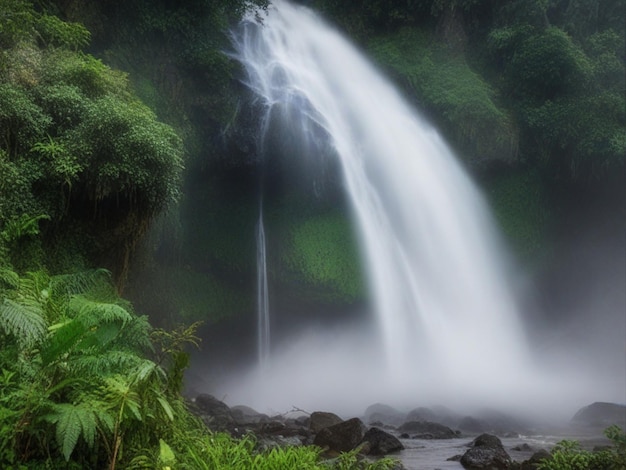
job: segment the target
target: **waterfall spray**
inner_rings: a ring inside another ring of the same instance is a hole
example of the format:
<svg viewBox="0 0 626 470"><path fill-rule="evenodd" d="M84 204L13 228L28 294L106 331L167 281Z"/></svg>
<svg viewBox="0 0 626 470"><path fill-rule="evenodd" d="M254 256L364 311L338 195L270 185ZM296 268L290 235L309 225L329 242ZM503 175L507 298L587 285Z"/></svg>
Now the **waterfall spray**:
<svg viewBox="0 0 626 470"><path fill-rule="evenodd" d="M332 335L325 335L321 345L303 340L279 359L272 355L273 381L265 399L275 399L281 378L281 391L291 391L304 404L306 394L312 395L311 401L320 400L326 386L334 405L342 400L341 384L349 376L363 400L396 397L444 400L444 394L486 400L516 394L522 385L532 382L526 342L516 301L509 287L505 253L484 199L435 129L404 101L390 83L342 36L307 8L275 0L266 14L250 15L233 35L234 56L246 68L247 84L266 109L261 130L273 129L297 137L310 155L322 154L321 147L331 147L339 161L366 272L377 338L331 344ZM266 357L269 332L267 316L259 315L259 357ZM267 287L262 281L265 265L259 269L259 313L267 307ZM257 236L260 267L262 263L262 212ZM377 344L382 344L382 359L369 357ZM259 401L262 385L253 387ZM352 397L345 396L343 402L354 405ZM248 396L241 399L256 402Z"/></svg>

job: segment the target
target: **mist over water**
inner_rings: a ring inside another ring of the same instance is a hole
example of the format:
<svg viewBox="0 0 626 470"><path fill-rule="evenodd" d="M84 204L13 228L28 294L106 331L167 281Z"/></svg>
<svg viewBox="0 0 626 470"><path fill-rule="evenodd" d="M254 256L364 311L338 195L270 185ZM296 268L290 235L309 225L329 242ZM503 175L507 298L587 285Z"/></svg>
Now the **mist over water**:
<svg viewBox="0 0 626 470"><path fill-rule="evenodd" d="M347 40L308 9L278 0L264 13L248 17L233 35L234 55L246 68L248 84L268 113L262 123L262 132L277 131L301 140L309 155L330 144L339 161L366 272L371 308L361 319L342 326L303 328L269 347L269 310L259 314L259 355L261 363L221 380L215 393L232 405L242 403L264 411L287 411L293 406L309 410L324 409L346 414L361 412L375 401L407 408L439 404L461 408L487 406L540 412L570 403L572 407L600 399L618 401L623 379L617 377L608 396L598 396L600 384L590 381L562 358L548 371L532 353L521 313L511 287L510 264L483 198L436 130L408 105L386 79ZM259 313L267 306L267 279L259 276ZM260 262L266 263L265 240L261 216L257 236Z"/></svg>

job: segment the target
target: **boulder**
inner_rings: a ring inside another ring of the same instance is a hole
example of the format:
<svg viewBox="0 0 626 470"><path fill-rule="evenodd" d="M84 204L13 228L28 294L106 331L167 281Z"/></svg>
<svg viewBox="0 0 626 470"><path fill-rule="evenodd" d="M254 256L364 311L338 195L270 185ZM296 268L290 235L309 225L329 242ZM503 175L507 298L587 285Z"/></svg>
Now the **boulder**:
<svg viewBox="0 0 626 470"><path fill-rule="evenodd" d="M210 429L216 431L230 431L235 424L235 422L230 409L225 403L208 394L199 394L193 402L193 407L196 413L209 428Z"/></svg>
<svg viewBox="0 0 626 470"><path fill-rule="evenodd" d="M238 425L249 424L254 424L263 423L269 421L270 419L266 414L262 414L251 408L243 405L237 405L230 408L231 414Z"/></svg>
<svg viewBox="0 0 626 470"><path fill-rule="evenodd" d="M375 422L380 423L384 425L397 426L406 420L405 419L404 414L391 406L379 403L369 406L364 413L364 419L366 423L371 424Z"/></svg>
<svg viewBox="0 0 626 470"><path fill-rule="evenodd" d="M323 448L327 446L329 450L339 452L347 452L357 447L362 442L364 434L365 427L361 420L357 418L353 418L346 421L321 429L314 437L313 444Z"/></svg>
<svg viewBox="0 0 626 470"><path fill-rule="evenodd" d="M512 460L504 448L499 438L489 434L482 434L475 439L470 445L471 446L462 457L460 461L464 468L469 469L483 469L492 470L509 469L512 464Z"/></svg>
<svg viewBox="0 0 626 470"><path fill-rule="evenodd" d="M410 433L414 439L449 439L459 437L459 432L441 424L425 421L410 421L401 425L398 430L404 433Z"/></svg>
<svg viewBox="0 0 626 470"><path fill-rule="evenodd" d="M311 414L309 421L309 429L314 433L318 433L321 429L341 423L343 421L340 417L333 413L327 412L322 412L316 411Z"/></svg>
<svg viewBox="0 0 626 470"><path fill-rule="evenodd" d="M520 466L520 470L536 470L542 462L543 460L552 458L552 455L548 451L544 449L540 449L533 454L529 459L522 462Z"/></svg>
<svg viewBox="0 0 626 470"><path fill-rule="evenodd" d="M376 427L371 427L365 434L361 443L369 442L369 455L384 455L404 449L403 444L394 436Z"/></svg>
<svg viewBox="0 0 626 470"><path fill-rule="evenodd" d="M607 427L616 424L626 429L626 406L614 403L600 402L594 403L582 408L574 415L571 421L574 424L597 427Z"/></svg>
<svg viewBox="0 0 626 470"><path fill-rule="evenodd" d="M426 421L435 422L437 419L437 415L434 411L429 408L425 407L420 407L412 410L407 414L405 420L406 422L417 421Z"/></svg>

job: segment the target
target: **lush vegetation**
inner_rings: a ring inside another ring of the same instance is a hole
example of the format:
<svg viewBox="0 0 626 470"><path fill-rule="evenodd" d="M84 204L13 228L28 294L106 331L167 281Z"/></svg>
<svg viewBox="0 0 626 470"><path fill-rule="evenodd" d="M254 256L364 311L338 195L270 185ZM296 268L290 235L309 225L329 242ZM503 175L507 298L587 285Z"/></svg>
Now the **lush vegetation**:
<svg viewBox="0 0 626 470"><path fill-rule="evenodd" d="M99 270L66 275L49 276L42 272L34 272L21 277L15 271L0 270L0 382L3 386L0 390L0 465L4 468L114 468L245 469L386 469L392 467L394 461L384 459L374 463L366 463L357 458L356 451L326 462L320 458L321 449L312 447L275 448L265 452L258 451L252 435L238 441L225 434L213 434L189 412L180 392L189 357L184 349L187 344L198 344L194 326L169 331L151 328L146 317L135 315L130 304L117 296L108 272Z"/></svg>
<svg viewBox="0 0 626 470"><path fill-rule="evenodd" d="M21 272L45 267L58 272L100 263L112 269L118 278L123 279L131 250L154 216L179 197L183 150L181 140L172 128L157 121L155 115L132 94L126 74L113 70L94 57L78 51L89 42L90 33L79 24L64 22L53 16L35 11L28 1L4 0L0 5L0 41L2 48L0 59L0 126L2 133L0 144L0 229L3 235L0 244L5 254L2 260Z"/></svg>
<svg viewBox="0 0 626 470"><path fill-rule="evenodd" d="M615 425L605 429L605 435L611 440L613 445L601 450L591 451L583 450L577 441L564 440L558 443L552 451L550 457L543 460L538 466L538 470L621 470L626 468L626 435L619 426Z"/></svg>

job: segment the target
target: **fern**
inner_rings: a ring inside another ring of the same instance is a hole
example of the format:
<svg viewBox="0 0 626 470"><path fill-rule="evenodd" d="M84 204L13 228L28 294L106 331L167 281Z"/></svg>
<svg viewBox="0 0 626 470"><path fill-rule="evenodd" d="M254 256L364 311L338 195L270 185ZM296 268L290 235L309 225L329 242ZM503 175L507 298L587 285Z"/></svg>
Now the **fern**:
<svg viewBox="0 0 626 470"><path fill-rule="evenodd" d="M62 296L69 300L74 295L103 290L103 285L110 289L111 283L111 276L110 272L104 269L96 269L76 273L54 276L51 280L51 287L55 295Z"/></svg>
<svg viewBox="0 0 626 470"><path fill-rule="evenodd" d="M21 303L5 298L0 307L0 326L8 335L12 335L23 349L31 347L40 342L45 338L47 331L47 323L39 303L25 299Z"/></svg>
<svg viewBox="0 0 626 470"><path fill-rule="evenodd" d="M45 420L56 425L56 438L61 448L66 461L68 462L81 434L89 448L93 447L97 430L97 422L96 415L91 407L89 403L82 402L77 404L63 403L55 405L52 413L44 417Z"/></svg>
<svg viewBox="0 0 626 470"><path fill-rule="evenodd" d="M19 275L13 271L9 269L5 268L0 268L0 286L11 289L17 289L19 286Z"/></svg>
<svg viewBox="0 0 626 470"><path fill-rule="evenodd" d="M93 354L87 354L74 356L68 364L73 374L78 374L86 376L100 375L105 376L119 373L123 373L136 368L141 360L137 355L129 351L117 350L108 350Z"/></svg>
<svg viewBox="0 0 626 470"><path fill-rule="evenodd" d="M86 327L92 327L105 322L120 322L124 324L132 320L132 316L127 309L117 303L105 302L92 299L82 295L76 295L71 298L69 305L70 314L72 314Z"/></svg>

